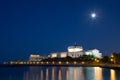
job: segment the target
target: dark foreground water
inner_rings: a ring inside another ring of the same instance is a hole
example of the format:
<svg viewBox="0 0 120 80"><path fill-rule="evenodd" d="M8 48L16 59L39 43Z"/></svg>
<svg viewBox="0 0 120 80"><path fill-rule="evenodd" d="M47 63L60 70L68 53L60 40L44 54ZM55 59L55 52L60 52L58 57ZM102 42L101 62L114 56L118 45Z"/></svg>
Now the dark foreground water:
<svg viewBox="0 0 120 80"><path fill-rule="evenodd" d="M0 68L0 80L120 80L120 71L118 70L108 69L96 67L9 67L5 68Z"/></svg>

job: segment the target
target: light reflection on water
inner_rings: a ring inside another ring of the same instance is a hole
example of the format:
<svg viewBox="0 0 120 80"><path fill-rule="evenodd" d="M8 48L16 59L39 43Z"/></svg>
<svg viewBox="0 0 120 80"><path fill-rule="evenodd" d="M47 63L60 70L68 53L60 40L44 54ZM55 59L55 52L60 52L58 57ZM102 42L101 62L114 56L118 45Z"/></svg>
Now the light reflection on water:
<svg viewBox="0 0 120 80"><path fill-rule="evenodd" d="M94 67L94 72L95 80L102 80L102 68L96 67Z"/></svg>
<svg viewBox="0 0 120 80"><path fill-rule="evenodd" d="M43 70L41 70L41 80L43 80Z"/></svg>
<svg viewBox="0 0 120 80"><path fill-rule="evenodd" d="M55 75L54 71L54 67L52 67L52 80L56 80L53 78L55 78L54 73Z"/></svg>
<svg viewBox="0 0 120 80"><path fill-rule="evenodd" d="M66 80L69 80L68 71L67 69L66 72Z"/></svg>
<svg viewBox="0 0 120 80"><path fill-rule="evenodd" d="M59 70L58 75L58 80L61 80L61 70Z"/></svg>
<svg viewBox="0 0 120 80"><path fill-rule="evenodd" d="M116 80L116 74L115 70L111 69L110 72L110 79L112 80Z"/></svg>
<svg viewBox="0 0 120 80"><path fill-rule="evenodd" d="M37 67L30 67L30 70L26 72L24 72L25 76L24 74L24 80L32 80L30 79L35 80L103 80L103 78L102 71L103 69L99 67L46 67L48 68L41 67L43 68L39 67L41 68ZM116 80L115 71L116 70L110 70L110 75L111 75L110 79L112 80ZM32 77L32 78L30 77L31 75Z"/></svg>
<svg viewBox="0 0 120 80"><path fill-rule="evenodd" d="M22 68L12 68L6 69L8 68L2 69L0 69L0 70L3 70L3 74L2 71L0 71L0 80L120 80L120 72L118 69L117 71L112 69L105 69L98 67L28 67L24 69L24 67ZM11 70L8 72L6 71Z"/></svg>
<svg viewBox="0 0 120 80"><path fill-rule="evenodd" d="M48 80L48 76L49 78L48 73L48 69L46 69L46 80Z"/></svg>

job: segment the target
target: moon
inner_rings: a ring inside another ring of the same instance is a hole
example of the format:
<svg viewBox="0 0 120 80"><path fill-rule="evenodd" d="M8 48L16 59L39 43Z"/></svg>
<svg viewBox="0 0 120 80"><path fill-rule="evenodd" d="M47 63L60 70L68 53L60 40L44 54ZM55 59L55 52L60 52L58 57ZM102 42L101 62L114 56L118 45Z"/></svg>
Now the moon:
<svg viewBox="0 0 120 80"><path fill-rule="evenodd" d="M92 18L96 18L96 13L92 13L91 16Z"/></svg>

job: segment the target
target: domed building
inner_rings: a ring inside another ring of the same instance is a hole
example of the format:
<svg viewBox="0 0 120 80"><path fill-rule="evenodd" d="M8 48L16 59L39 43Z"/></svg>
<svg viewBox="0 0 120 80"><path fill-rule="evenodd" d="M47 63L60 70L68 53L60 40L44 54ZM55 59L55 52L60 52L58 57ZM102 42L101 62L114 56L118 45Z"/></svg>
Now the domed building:
<svg viewBox="0 0 120 80"><path fill-rule="evenodd" d="M73 57L71 58L76 58L80 56L82 56L86 53L83 51L83 47L81 46L75 45L73 46L69 46L68 49L68 56Z"/></svg>
<svg viewBox="0 0 120 80"><path fill-rule="evenodd" d="M78 52L83 51L83 48L80 46L75 45L73 46L69 46L68 48L68 52Z"/></svg>

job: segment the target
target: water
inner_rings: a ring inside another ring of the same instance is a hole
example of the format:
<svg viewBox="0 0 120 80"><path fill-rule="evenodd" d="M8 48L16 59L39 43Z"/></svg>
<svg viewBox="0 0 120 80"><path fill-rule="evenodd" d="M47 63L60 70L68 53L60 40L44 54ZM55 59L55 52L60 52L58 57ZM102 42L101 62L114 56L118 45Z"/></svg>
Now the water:
<svg viewBox="0 0 120 80"><path fill-rule="evenodd" d="M0 80L120 80L120 71L118 70L108 69L96 67L9 67L5 68L0 68Z"/></svg>

